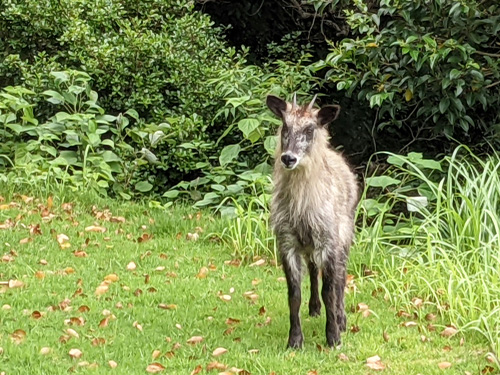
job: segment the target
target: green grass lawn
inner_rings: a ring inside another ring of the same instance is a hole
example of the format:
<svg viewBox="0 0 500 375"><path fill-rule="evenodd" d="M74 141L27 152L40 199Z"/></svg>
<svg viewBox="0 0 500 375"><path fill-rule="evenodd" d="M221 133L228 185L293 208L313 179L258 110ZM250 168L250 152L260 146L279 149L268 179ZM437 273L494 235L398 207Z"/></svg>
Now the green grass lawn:
<svg viewBox="0 0 500 375"><path fill-rule="evenodd" d="M10 219L15 226L0 230L0 281L19 280L25 285L17 288L0 287L0 374L65 374L71 371L76 373L145 374L149 364L160 363L164 374L218 373L265 374L442 374L480 374L492 366L486 359L487 346L479 336L457 334L451 337L441 336L447 321L426 319L427 314L436 312L427 304L403 311L387 302L383 293L377 292L375 283L355 277L346 296L349 331L343 335L343 346L336 350L326 350L324 333L325 317L312 319L307 316L308 281L304 281L302 314L305 346L301 351L287 350L288 314L286 286L281 269L267 259L265 265L249 266L255 259L244 261L238 267L230 248L210 239L209 233L221 230L225 224L203 212L200 217L194 209L182 207L164 211L150 209L145 205L79 197L76 201L55 199L50 210L46 199L24 202L21 197L7 197L0 204L0 224L7 226ZM366 359L376 355L380 356L382 370L371 369ZM354 248L353 262L362 259L362 248ZM71 358L70 349L78 349L82 354L80 358ZM186 240L187 233L198 233L199 240ZM202 341L189 345L188 339L201 335ZM218 356L212 354L219 347L228 351ZM106 228L104 233L86 230L93 225L95 230ZM441 370L442 362L449 362L451 367ZM117 368L110 367L109 361L116 362ZM215 369L207 370L210 362Z"/></svg>

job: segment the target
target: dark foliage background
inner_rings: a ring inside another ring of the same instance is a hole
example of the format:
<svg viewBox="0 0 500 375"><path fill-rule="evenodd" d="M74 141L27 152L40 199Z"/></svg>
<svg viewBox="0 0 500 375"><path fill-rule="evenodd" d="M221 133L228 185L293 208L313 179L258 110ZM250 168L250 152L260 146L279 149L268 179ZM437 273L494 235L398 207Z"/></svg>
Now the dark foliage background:
<svg viewBox="0 0 500 375"><path fill-rule="evenodd" d="M0 125L1 130L0 165L3 179L39 176L97 189L104 194L118 194L125 198L144 193L175 199L186 197L202 205L214 205L229 197L239 199L267 188L277 122L267 111L263 101L268 93L290 98L295 91L304 102L319 92L319 103L341 103L342 115L331 127L332 143L343 150L354 165L363 165L375 151L386 150L397 152L421 151L429 157L448 152L458 141L480 150L498 146L500 130L500 6L497 1L407 0L301 0L197 0L102 1L2 0L0 19Z"/></svg>

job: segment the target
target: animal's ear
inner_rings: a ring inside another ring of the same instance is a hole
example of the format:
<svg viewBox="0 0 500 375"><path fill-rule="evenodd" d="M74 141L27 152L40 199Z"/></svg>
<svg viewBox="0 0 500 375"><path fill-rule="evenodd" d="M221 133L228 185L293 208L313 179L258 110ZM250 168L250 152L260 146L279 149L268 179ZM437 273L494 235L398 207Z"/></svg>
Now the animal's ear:
<svg viewBox="0 0 500 375"><path fill-rule="evenodd" d="M273 95L268 95L267 98L266 103L270 110L277 116L281 118L283 117L283 112L285 112L286 111L287 105L285 101Z"/></svg>
<svg viewBox="0 0 500 375"><path fill-rule="evenodd" d="M329 106L325 106L320 109L317 116L318 120L318 124L321 126L325 126L330 123L337 119L340 113L341 106L337 105L327 105Z"/></svg>

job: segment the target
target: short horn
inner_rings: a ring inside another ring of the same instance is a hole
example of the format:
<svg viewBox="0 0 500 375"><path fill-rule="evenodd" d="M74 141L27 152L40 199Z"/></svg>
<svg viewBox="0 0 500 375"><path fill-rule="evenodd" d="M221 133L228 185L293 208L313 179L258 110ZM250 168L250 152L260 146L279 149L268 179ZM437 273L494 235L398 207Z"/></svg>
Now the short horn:
<svg viewBox="0 0 500 375"><path fill-rule="evenodd" d="M296 91L293 96L292 109L295 109L297 106L297 104Z"/></svg>
<svg viewBox="0 0 500 375"><path fill-rule="evenodd" d="M313 98L309 105L308 104L307 110L309 110L309 111L313 109L314 104L317 97L317 93Z"/></svg>

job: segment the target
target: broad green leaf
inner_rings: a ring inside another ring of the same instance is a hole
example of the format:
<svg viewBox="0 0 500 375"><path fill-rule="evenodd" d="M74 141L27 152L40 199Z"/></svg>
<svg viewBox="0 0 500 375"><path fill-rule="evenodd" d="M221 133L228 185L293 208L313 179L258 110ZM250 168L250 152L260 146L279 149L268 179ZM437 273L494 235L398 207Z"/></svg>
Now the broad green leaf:
<svg viewBox="0 0 500 375"><path fill-rule="evenodd" d="M150 191L153 187L153 185L146 181L141 181L135 184L135 189L140 192L146 192Z"/></svg>
<svg viewBox="0 0 500 375"><path fill-rule="evenodd" d="M221 153L219 157L219 161L221 166L226 166L228 163L237 158L241 148L239 144L235 144L231 145L225 146Z"/></svg>
<svg viewBox="0 0 500 375"><path fill-rule="evenodd" d="M395 179L391 177L387 176L373 176L375 177L370 177L365 180L367 186L374 187L379 187L383 189L387 188L389 186L393 185L397 185L401 183L401 180Z"/></svg>
<svg viewBox="0 0 500 375"><path fill-rule="evenodd" d="M163 197L172 199L177 198L180 193L180 191L178 190L169 190L163 194Z"/></svg>
<svg viewBox="0 0 500 375"><path fill-rule="evenodd" d="M442 168L440 162L430 159L420 159L422 160L415 161L415 164L423 168L437 170L442 171Z"/></svg>
<svg viewBox="0 0 500 375"><path fill-rule="evenodd" d="M453 69L451 70L449 75L452 80L457 78L461 76L462 74L463 73L459 70L457 69Z"/></svg>
<svg viewBox="0 0 500 375"><path fill-rule="evenodd" d="M59 93L55 91L51 90L47 90L42 93L42 94L50 97L46 100L53 104L60 104L65 102L65 98Z"/></svg>
<svg viewBox="0 0 500 375"><path fill-rule="evenodd" d="M69 80L69 76L67 72L61 71L57 72L52 72L49 74L56 78L56 82L60 83L65 82Z"/></svg>
<svg viewBox="0 0 500 375"><path fill-rule="evenodd" d="M450 104L450 99L446 97L442 99L441 100L439 106L440 113L444 114L448 108Z"/></svg>
<svg viewBox="0 0 500 375"><path fill-rule="evenodd" d="M213 184L209 186L214 190L221 192L225 190L225 186L217 184Z"/></svg>
<svg viewBox="0 0 500 375"><path fill-rule="evenodd" d="M156 163L158 162L158 158L157 157L153 152L146 148L142 148L141 151L141 152L144 156L148 162L152 163Z"/></svg>
<svg viewBox="0 0 500 375"><path fill-rule="evenodd" d="M272 155L274 154L277 144L277 136L267 136L264 142L264 146L267 152Z"/></svg>
<svg viewBox="0 0 500 375"><path fill-rule="evenodd" d="M121 160L121 158L113 152L108 150L106 151L104 151L102 155L103 160L107 162L115 162L113 161L120 162Z"/></svg>
<svg viewBox="0 0 500 375"><path fill-rule="evenodd" d="M130 109L125 112L125 115L127 115L133 118L137 121L139 120L139 115L137 111L133 109Z"/></svg>
<svg viewBox="0 0 500 375"><path fill-rule="evenodd" d="M247 138L248 138L251 133L256 129L258 128L259 124L260 124L258 120L256 119L247 118L247 119L240 120L238 123L238 127L243 133L246 139Z"/></svg>

